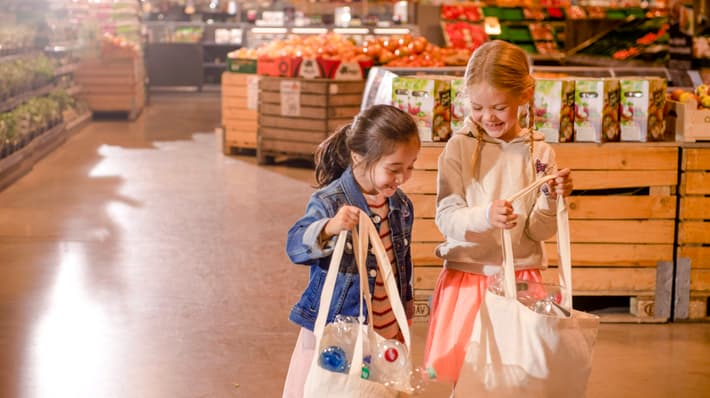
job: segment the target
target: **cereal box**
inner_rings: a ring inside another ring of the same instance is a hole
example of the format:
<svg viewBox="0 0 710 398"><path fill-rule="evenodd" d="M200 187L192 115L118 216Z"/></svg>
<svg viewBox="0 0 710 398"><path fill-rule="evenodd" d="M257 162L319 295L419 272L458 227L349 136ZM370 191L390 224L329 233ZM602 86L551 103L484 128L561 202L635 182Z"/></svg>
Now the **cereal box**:
<svg viewBox="0 0 710 398"><path fill-rule="evenodd" d="M620 137L619 130L619 81L615 79L578 79L575 83L575 107L574 126L575 142L599 142L619 141Z"/></svg>
<svg viewBox="0 0 710 398"><path fill-rule="evenodd" d="M404 111L409 112L409 94L411 89L411 85L412 81L409 79L401 77L394 77L392 80L392 105Z"/></svg>
<svg viewBox="0 0 710 398"><path fill-rule="evenodd" d="M453 78L449 76L417 76L402 78L409 81L409 92L408 111L414 118L419 128L420 139L423 141L447 141L451 135L451 81Z"/></svg>
<svg viewBox="0 0 710 398"><path fill-rule="evenodd" d="M452 131L456 131L463 127L465 120L471 113L471 104L465 90L465 81L461 78L456 78L451 81L451 123Z"/></svg>
<svg viewBox="0 0 710 398"><path fill-rule="evenodd" d="M663 141L666 128L664 114L666 99L666 80L659 77L650 77L648 78L626 78L620 79L620 93L621 99L620 110L621 141Z"/></svg>
<svg viewBox="0 0 710 398"><path fill-rule="evenodd" d="M535 129L544 134L546 142L572 142L574 139L574 119L575 81L571 79L548 79L538 78L536 80L534 98L534 113Z"/></svg>

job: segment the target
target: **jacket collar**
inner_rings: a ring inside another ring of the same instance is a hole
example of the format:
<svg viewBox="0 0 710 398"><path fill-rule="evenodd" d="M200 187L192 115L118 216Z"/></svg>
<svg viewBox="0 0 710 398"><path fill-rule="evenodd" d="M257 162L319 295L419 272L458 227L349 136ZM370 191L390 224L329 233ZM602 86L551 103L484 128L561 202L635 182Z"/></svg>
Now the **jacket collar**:
<svg viewBox="0 0 710 398"><path fill-rule="evenodd" d="M365 198L354 177L351 166L350 166L342 173L341 180L343 190L348 202L361 209L366 209L366 214L371 215L370 210ZM403 193L398 189L395 194L388 198L388 201L390 212L395 211L401 211L406 204Z"/></svg>

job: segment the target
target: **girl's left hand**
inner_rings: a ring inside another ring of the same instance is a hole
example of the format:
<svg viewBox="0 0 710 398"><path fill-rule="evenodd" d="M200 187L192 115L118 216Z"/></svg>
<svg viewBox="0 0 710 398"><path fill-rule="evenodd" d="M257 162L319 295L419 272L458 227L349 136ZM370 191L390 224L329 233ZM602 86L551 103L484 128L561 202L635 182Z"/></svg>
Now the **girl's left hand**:
<svg viewBox="0 0 710 398"><path fill-rule="evenodd" d="M562 170L558 171L557 175L555 179L551 180L547 183L549 191L549 196L553 199L557 199L558 195L564 196L568 196L572 193L573 189L573 181L571 177L571 172L569 168L567 168Z"/></svg>

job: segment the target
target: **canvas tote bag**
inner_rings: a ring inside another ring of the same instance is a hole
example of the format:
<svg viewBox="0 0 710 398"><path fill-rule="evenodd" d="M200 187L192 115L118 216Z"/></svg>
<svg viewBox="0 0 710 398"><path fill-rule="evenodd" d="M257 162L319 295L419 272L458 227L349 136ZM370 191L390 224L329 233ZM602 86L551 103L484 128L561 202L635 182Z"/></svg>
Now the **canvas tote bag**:
<svg viewBox="0 0 710 398"><path fill-rule="evenodd" d="M347 238L347 231L339 233L322 291L318 315L314 327L314 333L316 340L316 351L307 376L304 391L304 398L380 398L397 397L398 392L379 383L367 380L362 378L363 348L366 340L370 347L376 347L378 341L385 340L375 332L370 324L365 324L362 303L365 302L370 318L372 320L371 300L369 288L367 284L366 261L369 241L374 252L379 270L382 274L386 291L391 303L393 311L406 345L407 351L411 353L411 344L410 333L404 309L400 299L391 265L376 228L365 212L360 212L359 229L352 231L354 250L360 278L360 312L359 321L361 326L357 328L357 337L350 368L347 374L329 371L320 367L318 363L320 344L326 324L327 315L332 299L336 279Z"/></svg>
<svg viewBox="0 0 710 398"><path fill-rule="evenodd" d="M503 297L487 289L475 323L455 392L455 398L472 397L537 397L556 398L583 397L591 370L593 347L596 341L599 320L597 316L573 310L569 316L558 316L537 313L519 302L517 296L512 245L510 230L504 230ZM562 299L561 306L572 309L572 291L571 260L568 216L564 198L557 198L557 213L560 292ZM511 202L535 190L554 177L544 177L513 196Z"/></svg>

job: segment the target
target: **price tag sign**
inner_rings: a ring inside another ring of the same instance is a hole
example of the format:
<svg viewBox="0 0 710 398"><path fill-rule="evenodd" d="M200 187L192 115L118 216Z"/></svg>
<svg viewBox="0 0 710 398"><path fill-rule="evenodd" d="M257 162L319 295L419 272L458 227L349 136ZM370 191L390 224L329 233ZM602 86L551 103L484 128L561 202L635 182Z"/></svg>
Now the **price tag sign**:
<svg viewBox="0 0 710 398"><path fill-rule="evenodd" d="M257 75L250 75L247 79L247 109L256 110L258 106L259 76Z"/></svg>
<svg viewBox="0 0 710 398"><path fill-rule="evenodd" d="M299 81L283 80L280 87L281 107L281 116L293 116L297 117L300 116L300 98L301 86Z"/></svg>

